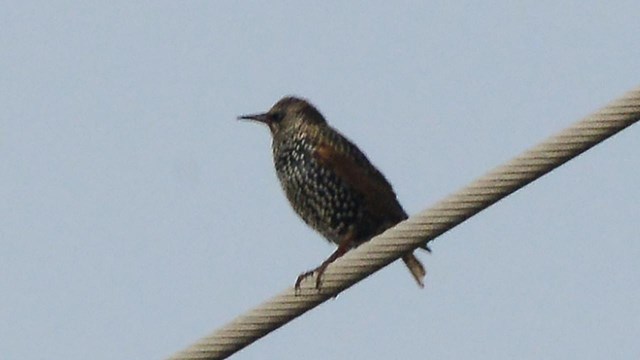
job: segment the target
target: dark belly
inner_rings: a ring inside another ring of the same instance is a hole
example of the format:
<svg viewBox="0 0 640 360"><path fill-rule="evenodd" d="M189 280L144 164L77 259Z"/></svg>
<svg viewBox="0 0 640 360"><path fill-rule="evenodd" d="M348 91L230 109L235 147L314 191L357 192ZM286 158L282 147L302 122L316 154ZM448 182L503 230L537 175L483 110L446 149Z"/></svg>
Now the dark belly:
<svg viewBox="0 0 640 360"><path fill-rule="evenodd" d="M366 236L363 226L363 196L343 182L329 169L323 168L310 155L289 153L276 159L276 166L278 177L289 201L296 212L306 223L334 243L339 243L342 237L350 231L361 235L357 237Z"/></svg>

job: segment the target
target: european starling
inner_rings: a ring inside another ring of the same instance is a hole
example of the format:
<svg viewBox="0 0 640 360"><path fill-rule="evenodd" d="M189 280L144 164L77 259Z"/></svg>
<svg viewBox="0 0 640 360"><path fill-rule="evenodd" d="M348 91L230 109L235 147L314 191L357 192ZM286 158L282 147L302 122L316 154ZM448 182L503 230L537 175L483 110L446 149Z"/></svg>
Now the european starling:
<svg viewBox="0 0 640 360"><path fill-rule="evenodd" d="M316 289L320 287L321 276L328 265L348 251L407 218L407 214L400 205L390 184L379 170L374 167L360 149L328 124L322 114L312 105L303 99L292 97L283 97L266 113L239 116L238 119L248 119L267 124L272 136L272 153L277 176L286 195L295 212L310 226L339 247L320 266L299 276L295 284L296 290L303 279L317 271ZM423 280L426 272L419 260L411 253L402 258L420 287L424 287Z"/></svg>

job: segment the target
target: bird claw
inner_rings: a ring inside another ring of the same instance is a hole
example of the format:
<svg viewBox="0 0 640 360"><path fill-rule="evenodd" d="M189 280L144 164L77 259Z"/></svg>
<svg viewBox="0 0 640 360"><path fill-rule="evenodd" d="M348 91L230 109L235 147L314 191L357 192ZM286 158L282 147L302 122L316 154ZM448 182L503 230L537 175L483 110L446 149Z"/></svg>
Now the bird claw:
<svg viewBox="0 0 640 360"><path fill-rule="evenodd" d="M315 289L320 290L321 285L321 281L322 275L324 271L324 268L318 268L316 269L307 271L299 275L295 283L295 289L297 292L300 288L302 281L307 278L317 273L316 278Z"/></svg>
<svg viewBox="0 0 640 360"><path fill-rule="evenodd" d="M296 291L300 289L301 284L304 279L310 276L312 276L315 270L311 270L303 273L298 276L296 281L295 284L295 289Z"/></svg>

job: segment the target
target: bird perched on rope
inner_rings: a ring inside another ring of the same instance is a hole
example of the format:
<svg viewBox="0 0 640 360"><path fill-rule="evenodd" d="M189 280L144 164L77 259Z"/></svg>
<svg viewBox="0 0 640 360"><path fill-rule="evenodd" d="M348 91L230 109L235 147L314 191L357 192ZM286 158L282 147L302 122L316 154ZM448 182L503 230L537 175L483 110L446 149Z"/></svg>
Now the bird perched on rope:
<svg viewBox="0 0 640 360"><path fill-rule="evenodd" d="M306 100L294 97L283 97L266 113L239 116L238 119L252 120L266 124L271 131L273 159L278 178L289 202L298 215L309 225L339 247L319 266L298 276L295 286L296 290L305 278L317 272L316 288L320 287L322 275L328 265L351 249L379 234L408 217L400 205L390 184L383 175L367 158L360 149L328 124L322 114ZM426 271L414 254L410 253L401 257L420 287L424 286L423 281Z"/></svg>

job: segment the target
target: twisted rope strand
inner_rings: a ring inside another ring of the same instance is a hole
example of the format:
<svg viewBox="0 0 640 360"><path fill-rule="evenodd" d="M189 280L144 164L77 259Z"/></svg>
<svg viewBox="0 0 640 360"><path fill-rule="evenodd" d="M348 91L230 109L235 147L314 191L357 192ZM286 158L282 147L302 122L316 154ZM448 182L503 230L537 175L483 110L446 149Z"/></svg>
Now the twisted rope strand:
<svg viewBox="0 0 640 360"><path fill-rule="evenodd" d="M503 198L561 165L640 119L640 87L629 92L616 101L490 172L464 188L440 201L430 208L410 218L346 254L328 267L323 276L322 290L314 289L315 278L310 278L303 282L300 290L296 293L294 289L290 288L217 330L171 358L175 360L208 359L222 359L227 357L304 313L421 245L428 242Z"/></svg>

